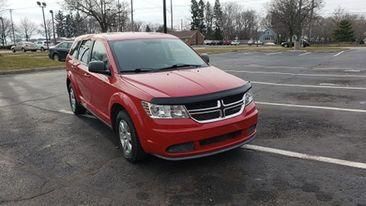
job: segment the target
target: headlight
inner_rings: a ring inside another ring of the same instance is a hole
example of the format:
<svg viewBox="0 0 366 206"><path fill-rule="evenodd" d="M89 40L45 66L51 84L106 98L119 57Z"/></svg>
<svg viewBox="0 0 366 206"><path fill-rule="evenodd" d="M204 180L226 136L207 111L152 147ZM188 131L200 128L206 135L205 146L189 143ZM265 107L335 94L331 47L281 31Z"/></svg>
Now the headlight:
<svg viewBox="0 0 366 206"><path fill-rule="evenodd" d="M251 90L248 90L245 94L245 104L248 105L252 102L253 102L254 98L253 94L252 94Z"/></svg>
<svg viewBox="0 0 366 206"><path fill-rule="evenodd" d="M151 118L160 119L165 119L184 118L188 118L189 116L185 106L179 105L157 105L146 102L143 101L142 104L143 107L146 112Z"/></svg>

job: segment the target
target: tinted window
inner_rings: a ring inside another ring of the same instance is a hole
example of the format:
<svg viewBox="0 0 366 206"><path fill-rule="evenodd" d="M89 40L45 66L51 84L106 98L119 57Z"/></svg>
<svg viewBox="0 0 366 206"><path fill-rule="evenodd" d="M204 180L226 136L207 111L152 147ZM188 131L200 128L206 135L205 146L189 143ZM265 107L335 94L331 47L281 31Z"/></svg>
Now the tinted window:
<svg viewBox="0 0 366 206"><path fill-rule="evenodd" d="M78 59L82 62L83 62L87 64L89 62L90 58L91 49L92 45L92 41L90 40L86 40L82 42L79 49Z"/></svg>
<svg viewBox="0 0 366 206"><path fill-rule="evenodd" d="M108 64L108 59L107 55L106 50L103 43L100 41L96 41L94 44L92 53L91 57L91 61L103 61L107 66Z"/></svg>
<svg viewBox="0 0 366 206"><path fill-rule="evenodd" d="M79 57L78 56L78 49L80 44L80 40L79 42L74 42L71 49L69 54L71 55L75 58Z"/></svg>
<svg viewBox="0 0 366 206"><path fill-rule="evenodd" d="M206 66L207 64L203 61L201 57L196 54L190 47L180 40L174 39L151 39L143 40L132 40L116 41L112 42L112 47L114 55L117 59L119 66L120 71L129 71L137 69L148 69L157 70L174 65L178 65L185 64L189 65Z"/></svg>

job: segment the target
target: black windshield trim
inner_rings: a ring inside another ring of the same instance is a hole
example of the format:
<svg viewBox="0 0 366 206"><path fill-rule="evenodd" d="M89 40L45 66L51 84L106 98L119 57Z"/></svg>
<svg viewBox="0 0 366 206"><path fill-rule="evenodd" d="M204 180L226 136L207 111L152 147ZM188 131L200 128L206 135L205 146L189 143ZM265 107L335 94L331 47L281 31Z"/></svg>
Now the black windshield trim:
<svg viewBox="0 0 366 206"><path fill-rule="evenodd" d="M213 93L194 96L179 97L175 97L171 98L172 97L153 98L151 101L152 104L163 105L182 105L194 103L207 101L221 99L225 97L234 95L246 92L252 88L252 86L250 82L248 82L248 83L240 87L235 88L227 90L215 92Z"/></svg>

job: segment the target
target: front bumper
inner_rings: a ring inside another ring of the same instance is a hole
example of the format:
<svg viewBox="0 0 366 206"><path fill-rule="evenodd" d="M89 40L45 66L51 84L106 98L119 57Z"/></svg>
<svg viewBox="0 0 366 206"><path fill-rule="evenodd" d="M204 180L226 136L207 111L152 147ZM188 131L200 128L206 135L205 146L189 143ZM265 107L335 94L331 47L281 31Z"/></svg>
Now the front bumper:
<svg viewBox="0 0 366 206"><path fill-rule="evenodd" d="M158 157L169 160L182 160L203 157L223 152L237 148L251 141L255 138L256 131L255 128L257 123L258 113L254 103L247 106L241 115L232 118L210 123L201 124L196 122L191 119L173 120L153 120L149 119L143 130L143 132L139 135L142 141L142 145L145 151ZM194 148L188 151L170 152L167 149L177 145L183 145L188 143L192 144Z"/></svg>

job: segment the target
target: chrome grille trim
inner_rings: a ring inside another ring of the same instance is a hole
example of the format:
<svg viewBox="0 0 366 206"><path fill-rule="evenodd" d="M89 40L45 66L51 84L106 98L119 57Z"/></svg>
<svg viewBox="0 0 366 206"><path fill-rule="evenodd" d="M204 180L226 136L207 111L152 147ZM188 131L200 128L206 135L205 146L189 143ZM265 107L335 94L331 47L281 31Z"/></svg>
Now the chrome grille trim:
<svg viewBox="0 0 366 206"><path fill-rule="evenodd" d="M224 104L224 102L223 98L218 100L217 101L217 105L216 107L197 109L191 110L187 110L190 117L190 118L199 123L209 123L223 120L231 118L238 116L243 113L243 112L245 108L245 101L246 93L244 93L242 99L238 101L228 104ZM204 120L198 120L193 117L194 115L201 114L206 114L210 113L217 112L219 111L220 112L220 116L219 118ZM241 107L239 112L226 116L225 114L227 110L231 109Z"/></svg>

